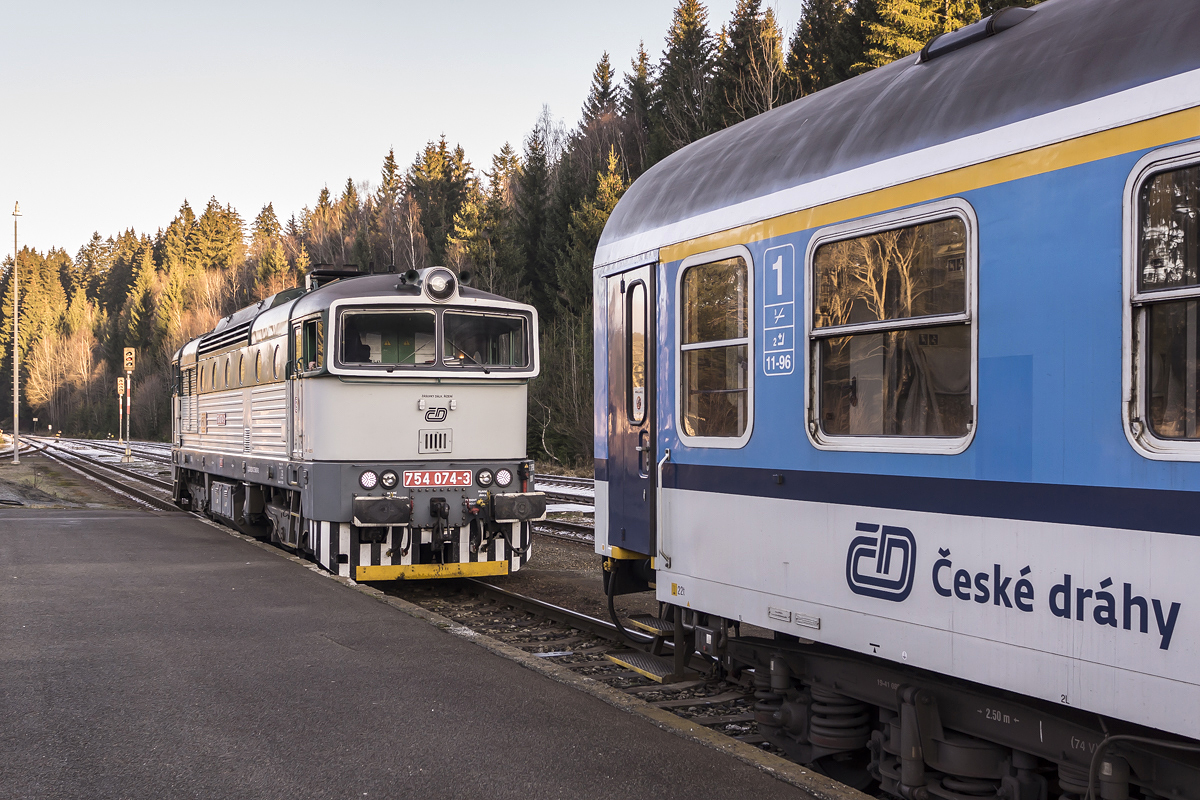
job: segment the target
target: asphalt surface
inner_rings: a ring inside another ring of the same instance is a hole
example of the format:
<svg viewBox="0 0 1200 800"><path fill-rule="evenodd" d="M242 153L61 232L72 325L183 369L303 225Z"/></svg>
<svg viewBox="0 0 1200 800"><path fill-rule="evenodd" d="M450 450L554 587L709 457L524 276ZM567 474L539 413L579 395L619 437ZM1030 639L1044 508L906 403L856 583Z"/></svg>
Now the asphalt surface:
<svg viewBox="0 0 1200 800"><path fill-rule="evenodd" d="M0 798L602 798L805 797L804 793L738 761L678 737L295 564L182 514L64 509L0 511Z"/></svg>

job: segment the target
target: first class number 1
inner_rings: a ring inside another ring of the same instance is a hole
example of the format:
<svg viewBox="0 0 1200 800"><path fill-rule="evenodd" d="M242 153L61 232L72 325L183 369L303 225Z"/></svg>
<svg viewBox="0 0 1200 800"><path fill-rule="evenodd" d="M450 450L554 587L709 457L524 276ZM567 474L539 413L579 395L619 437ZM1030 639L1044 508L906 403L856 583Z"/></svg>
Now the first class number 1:
<svg viewBox="0 0 1200 800"><path fill-rule="evenodd" d="M470 486L473 481L472 471L468 470L429 470L425 471L404 471L404 486L408 487L441 486Z"/></svg>

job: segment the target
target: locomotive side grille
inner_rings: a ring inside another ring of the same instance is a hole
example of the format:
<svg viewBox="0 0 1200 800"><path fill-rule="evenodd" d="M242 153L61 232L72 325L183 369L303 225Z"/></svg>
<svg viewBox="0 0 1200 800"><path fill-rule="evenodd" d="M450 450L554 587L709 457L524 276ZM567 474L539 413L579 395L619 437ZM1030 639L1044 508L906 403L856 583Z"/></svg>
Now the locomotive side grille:
<svg viewBox="0 0 1200 800"><path fill-rule="evenodd" d="M423 429L419 431L418 452L422 454L429 453L450 453L452 449L452 429Z"/></svg>

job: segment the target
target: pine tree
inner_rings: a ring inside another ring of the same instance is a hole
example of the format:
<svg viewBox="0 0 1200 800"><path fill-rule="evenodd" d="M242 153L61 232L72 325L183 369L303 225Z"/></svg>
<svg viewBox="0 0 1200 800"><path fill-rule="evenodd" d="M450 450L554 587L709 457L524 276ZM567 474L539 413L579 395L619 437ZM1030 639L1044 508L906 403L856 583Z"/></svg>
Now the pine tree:
<svg viewBox="0 0 1200 800"><path fill-rule="evenodd" d="M801 19L797 26L787 54L786 69L791 80L790 93L792 99L819 91L851 77L853 66L861 57L856 47L856 34L857 21L849 0L804 0Z"/></svg>
<svg viewBox="0 0 1200 800"><path fill-rule="evenodd" d="M652 136L652 159L656 161L711 132L711 115L709 110L714 44L707 27L707 11L699 0L681 0L675 10L664 53L658 72L659 77L655 95L655 109L661 123L661 136Z"/></svg>
<svg viewBox="0 0 1200 800"><path fill-rule="evenodd" d="M251 247L255 283L260 289L255 293L264 296L271 295L284 288L290 281L290 270L282 241L282 229L271 203L267 203L260 212L253 225L254 232Z"/></svg>
<svg viewBox="0 0 1200 800"><path fill-rule="evenodd" d="M583 124L587 125L601 118L615 113L621 100L619 89L614 86L614 74L607 50L597 64L593 73L591 86L583 108Z"/></svg>
<svg viewBox="0 0 1200 800"><path fill-rule="evenodd" d="M545 284L550 265L541 261L546 231L551 179L550 166L544 139L544 131L537 126L526 140L522 168L517 177L516 210L518 239L522 260L522 284L529 289L532 301L540 311L546 310L552 301L553 292L546 290Z"/></svg>
<svg viewBox="0 0 1200 800"><path fill-rule="evenodd" d="M138 255L131 288L126 303L126 318L124 336L124 346L137 348L143 352L147 352L152 344L155 330L155 305L154 290L157 274L153 258L152 244L146 239Z"/></svg>
<svg viewBox="0 0 1200 800"><path fill-rule="evenodd" d="M639 42L638 53L631 62L631 71L624 77L625 87L622 93L621 113L626 120L631 133L632 145L627 151L628 162L626 166L633 180L649 167L648 153L651 131L651 105L654 92L654 82L648 54L645 49L643 42Z"/></svg>
<svg viewBox="0 0 1200 800"><path fill-rule="evenodd" d="M448 238L453 231L453 222L475 180L472 167L460 145L450 150L444 135L436 142L429 142L410 167L407 177L407 187L421 209L421 227L434 263L444 263Z"/></svg>
<svg viewBox="0 0 1200 800"><path fill-rule="evenodd" d="M867 47L862 64L868 68L879 67L919 51L934 36L956 29L980 19L980 10L977 0L878 0L879 22L868 23L867 32Z"/></svg>
<svg viewBox="0 0 1200 800"><path fill-rule="evenodd" d="M373 222L374 241L372 249L380 258L385 267L396 266L401 229L401 202L404 190L403 179L394 156L394 150L390 147L381 169L380 183L375 195L375 212Z"/></svg>
<svg viewBox="0 0 1200 800"><path fill-rule="evenodd" d="M597 246L604 227L615 206L627 187L621 165L615 151L610 151L605 170L597 176L597 191L570 214L567 235L567 244L558 260L556 271L559 290L559 312L590 317L592 304L592 267Z"/></svg>
<svg viewBox="0 0 1200 800"><path fill-rule="evenodd" d="M273 207L273 203L268 202L256 218L253 226L255 238L269 241L278 239L281 233L281 226Z"/></svg>
<svg viewBox="0 0 1200 800"><path fill-rule="evenodd" d="M724 41L715 60L710 109L713 128L723 128L773 108L781 101L786 82L782 52L781 35L772 9L763 10L761 0L738 0L731 23L724 29Z"/></svg>

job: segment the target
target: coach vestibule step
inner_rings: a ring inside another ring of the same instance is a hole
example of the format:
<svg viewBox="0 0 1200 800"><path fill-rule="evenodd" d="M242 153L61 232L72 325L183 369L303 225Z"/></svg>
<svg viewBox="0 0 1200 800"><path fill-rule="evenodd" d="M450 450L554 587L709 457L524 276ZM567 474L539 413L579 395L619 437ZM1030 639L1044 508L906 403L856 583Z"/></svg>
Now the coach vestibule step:
<svg viewBox="0 0 1200 800"><path fill-rule="evenodd" d="M674 623L670 620L663 619L653 615L647 614L637 614L629 616L628 621L631 626L656 636L666 637L670 635L674 632Z"/></svg>
<svg viewBox="0 0 1200 800"><path fill-rule="evenodd" d="M605 654L607 658L613 662L636 672L651 680L661 683L666 680L677 681L698 675L693 671L689 670L683 675L676 675L673 659L635 651Z"/></svg>

